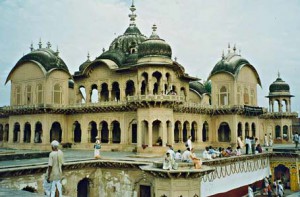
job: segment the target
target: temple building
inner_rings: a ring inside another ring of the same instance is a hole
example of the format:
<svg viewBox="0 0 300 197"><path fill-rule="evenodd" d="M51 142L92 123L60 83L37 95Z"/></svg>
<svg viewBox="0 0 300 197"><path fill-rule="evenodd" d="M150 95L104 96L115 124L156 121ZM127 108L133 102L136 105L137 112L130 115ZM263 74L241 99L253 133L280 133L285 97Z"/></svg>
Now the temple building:
<svg viewBox="0 0 300 197"><path fill-rule="evenodd" d="M101 50L100 55L92 61L88 55L87 60L80 65L75 73L71 74L68 67L59 55L59 51L52 51L50 41L44 48L40 40L38 48L30 47L30 52L22 57L11 70L5 83L11 82L10 106L0 107L0 141L2 147L29 149L48 149L51 141L55 139L76 149L80 149L92 147L96 136L99 136L104 150L114 150L145 152L160 152L167 145L172 145L179 148L184 147L184 143L190 135L196 148L201 149L208 145L221 146L236 145L237 137L256 136L262 143L264 134L272 135L276 144L291 141L292 131L292 119L299 115L291 111L291 97L289 85L282 80L280 76L270 85L268 98L270 106L266 108L259 106L257 99L257 85L261 86L260 77L254 65L237 53L237 48L228 46L228 50L214 66L205 83L201 83L199 78L188 75L185 71L185 67L172 57L172 48L167 42L159 36L157 26L153 24L151 36L143 35L136 24L135 6L131 5L130 25L122 35L118 36L112 41L108 50ZM159 136L163 143L156 143Z"/></svg>

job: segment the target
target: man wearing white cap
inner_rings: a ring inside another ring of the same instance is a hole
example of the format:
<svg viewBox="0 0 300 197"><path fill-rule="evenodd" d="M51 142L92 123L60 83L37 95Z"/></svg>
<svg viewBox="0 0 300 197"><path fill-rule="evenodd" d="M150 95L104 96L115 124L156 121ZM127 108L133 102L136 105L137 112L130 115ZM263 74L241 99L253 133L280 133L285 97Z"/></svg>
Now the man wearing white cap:
<svg viewBox="0 0 300 197"><path fill-rule="evenodd" d="M56 190L58 191L59 195L59 197L62 197L62 186L61 182L62 176L62 166L64 163L64 158L63 153L62 151L58 149L59 143L59 142L55 140L51 142L52 151L49 155L48 169L47 172L47 182L50 183L51 181L51 194L50 192L51 197L55 197L56 195Z"/></svg>

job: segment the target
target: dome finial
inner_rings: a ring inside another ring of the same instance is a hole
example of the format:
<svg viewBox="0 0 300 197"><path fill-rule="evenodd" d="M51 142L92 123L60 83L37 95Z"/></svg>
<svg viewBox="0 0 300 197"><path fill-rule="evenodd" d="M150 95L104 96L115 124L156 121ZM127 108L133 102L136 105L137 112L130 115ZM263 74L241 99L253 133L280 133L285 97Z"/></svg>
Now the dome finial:
<svg viewBox="0 0 300 197"><path fill-rule="evenodd" d="M39 40L38 47L39 45L39 49L43 48L42 47L41 37Z"/></svg>
<svg viewBox="0 0 300 197"><path fill-rule="evenodd" d="M50 49L52 45L51 44L48 40L47 44L47 48Z"/></svg>
<svg viewBox="0 0 300 197"><path fill-rule="evenodd" d="M228 43L228 53L230 53L230 43Z"/></svg>
<svg viewBox="0 0 300 197"><path fill-rule="evenodd" d="M222 54L222 59L224 59L225 58L224 51L223 49Z"/></svg>
<svg viewBox="0 0 300 197"><path fill-rule="evenodd" d="M234 54L236 51L236 45L235 43L233 48Z"/></svg>
<svg viewBox="0 0 300 197"><path fill-rule="evenodd" d="M30 49L31 53L34 49L33 44L33 42L31 42Z"/></svg>
<svg viewBox="0 0 300 197"><path fill-rule="evenodd" d="M280 73L278 69L278 78L280 78Z"/></svg>
<svg viewBox="0 0 300 197"><path fill-rule="evenodd" d="M105 52L105 48L104 49L103 47L102 52Z"/></svg>
<svg viewBox="0 0 300 197"><path fill-rule="evenodd" d="M90 56L89 51L87 55L87 60L90 61Z"/></svg>
<svg viewBox="0 0 300 197"><path fill-rule="evenodd" d="M136 9L134 5L134 0L132 0L132 4L130 8L130 11L133 13L129 14L130 22L130 26L135 26L135 18L138 16L134 13Z"/></svg>
<svg viewBox="0 0 300 197"><path fill-rule="evenodd" d="M159 37L156 32L157 28L156 24L153 24L152 29L153 30L151 35L150 38L153 39L159 39Z"/></svg>

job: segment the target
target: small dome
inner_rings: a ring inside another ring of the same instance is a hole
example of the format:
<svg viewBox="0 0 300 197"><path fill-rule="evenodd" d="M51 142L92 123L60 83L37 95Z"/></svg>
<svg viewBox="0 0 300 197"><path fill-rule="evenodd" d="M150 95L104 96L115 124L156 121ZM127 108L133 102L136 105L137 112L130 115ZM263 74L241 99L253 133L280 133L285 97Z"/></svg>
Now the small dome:
<svg viewBox="0 0 300 197"><path fill-rule="evenodd" d="M100 55L97 59L108 59L114 61L117 65L121 66L124 63L125 59L125 55L122 51L117 49L112 49L114 50L110 50L106 51Z"/></svg>
<svg viewBox="0 0 300 197"><path fill-rule="evenodd" d="M86 61L82 63L79 67L79 71L82 72L91 62L89 58L90 58L89 54L88 53L87 60Z"/></svg>
<svg viewBox="0 0 300 197"><path fill-rule="evenodd" d="M57 52L55 52L49 48L39 48L41 49L34 50L28 54L24 56L18 61L16 65L20 64L24 62L31 61L35 61L39 63L43 66L46 71L48 71L52 69L61 69L66 71L69 72L68 68L62 59L59 57Z"/></svg>
<svg viewBox="0 0 300 197"><path fill-rule="evenodd" d="M150 56L161 56L171 58L172 54L172 50L169 44L164 41L166 40L161 39L156 33L156 29L157 29L156 25L153 25L153 30L152 34L149 39L148 39L142 43L138 46L138 57L140 58Z"/></svg>
<svg viewBox="0 0 300 197"><path fill-rule="evenodd" d="M289 93L290 89L289 85L279 77L269 86L269 89L270 93L280 92L284 92Z"/></svg>
<svg viewBox="0 0 300 197"><path fill-rule="evenodd" d="M227 55L222 57L222 58L215 66L211 72L210 75L211 76L217 73L222 72L228 72L234 75L235 75L239 68L244 65L246 64L250 64L248 61L239 55L234 53L228 53Z"/></svg>
<svg viewBox="0 0 300 197"><path fill-rule="evenodd" d="M205 93L209 93L205 88L205 87L201 82L197 81L193 81L189 83L189 89L190 89L196 92L201 95Z"/></svg>

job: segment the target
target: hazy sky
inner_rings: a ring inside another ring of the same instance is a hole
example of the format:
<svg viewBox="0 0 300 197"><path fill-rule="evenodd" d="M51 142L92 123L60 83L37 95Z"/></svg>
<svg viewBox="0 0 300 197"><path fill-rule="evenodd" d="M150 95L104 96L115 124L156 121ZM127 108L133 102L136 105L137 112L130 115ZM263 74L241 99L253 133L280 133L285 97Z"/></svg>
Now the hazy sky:
<svg viewBox="0 0 300 197"><path fill-rule="evenodd" d="M273 0L221 0L135 0L137 18L136 23L143 34L147 36L151 35L151 28L154 23L158 26L157 34L172 46L173 58L177 56L177 61L183 65L187 74L206 79L216 63L221 59L222 50L227 51L227 43L235 44L241 51L242 56L248 60L258 71L262 82L262 88L258 87L258 102L260 106L268 107L268 99L264 97L269 94L269 85L276 80L278 71L283 79L290 85L291 93L296 96L292 100L292 111L300 112L300 78L298 73L300 65L300 0L281 1ZM102 48L107 49L115 37L124 33L129 24L128 14L131 0L0 0L0 69L0 106L9 105L10 89L10 83L4 85L7 75L21 57L29 52L29 47L32 41L36 49L40 37L45 47L46 42L50 41L54 50L58 46L60 55L67 65L72 75L78 69L80 64L85 61L88 51L93 59L102 53Z"/></svg>

